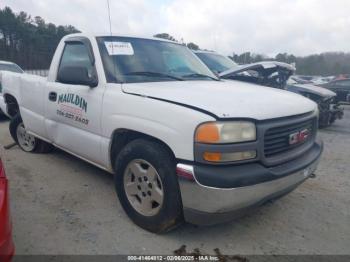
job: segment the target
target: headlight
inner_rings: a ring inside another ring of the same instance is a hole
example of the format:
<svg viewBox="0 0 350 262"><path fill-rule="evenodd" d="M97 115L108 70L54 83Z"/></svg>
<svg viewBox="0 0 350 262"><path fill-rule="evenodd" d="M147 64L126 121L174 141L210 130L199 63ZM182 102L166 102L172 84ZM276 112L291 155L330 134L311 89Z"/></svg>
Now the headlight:
<svg viewBox="0 0 350 262"><path fill-rule="evenodd" d="M210 122L200 125L197 129L195 133L195 142L204 143L222 144L227 143L236 143L243 142L252 141L256 140L256 127L254 123L247 121L236 121L232 122Z"/></svg>

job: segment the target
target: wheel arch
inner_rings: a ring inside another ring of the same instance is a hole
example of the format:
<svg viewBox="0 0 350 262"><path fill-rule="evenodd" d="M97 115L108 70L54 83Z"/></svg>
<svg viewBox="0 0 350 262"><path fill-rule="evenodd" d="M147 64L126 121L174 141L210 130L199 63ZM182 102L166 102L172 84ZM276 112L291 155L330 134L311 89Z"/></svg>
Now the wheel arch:
<svg viewBox="0 0 350 262"><path fill-rule="evenodd" d="M115 171L114 162L114 160L125 146L132 141L138 139L142 138L148 140L156 142L164 146L173 158L176 159L175 153L173 151L168 144L161 140L153 136L137 131L129 129L121 128L113 131L111 138L110 148L109 152L109 156L112 169Z"/></svg>
<svg viewBox="0 0 350 262"><path fill-rule="evenodd" d="M4 93L4 100L7 106L6 108L7 112L7 113L10 117L14 117L20 110L19 108L19 104L15 96L14 96L10 94L6 93L5 95Z"/></svg>

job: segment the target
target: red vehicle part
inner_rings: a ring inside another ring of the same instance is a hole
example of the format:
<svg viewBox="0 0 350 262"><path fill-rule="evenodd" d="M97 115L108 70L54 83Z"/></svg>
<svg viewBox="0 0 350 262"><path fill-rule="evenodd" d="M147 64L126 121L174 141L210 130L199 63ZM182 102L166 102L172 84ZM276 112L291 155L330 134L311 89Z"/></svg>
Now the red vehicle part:
<svg viewBox="0 0 350 262"><path fill-rule="evenodd" d="M12 225L10 215L10 211L8 195L8 181L5 172L3 164L0 157L0 261L7 262L11 261L13 255L15 250L12 238Z"/></svg>

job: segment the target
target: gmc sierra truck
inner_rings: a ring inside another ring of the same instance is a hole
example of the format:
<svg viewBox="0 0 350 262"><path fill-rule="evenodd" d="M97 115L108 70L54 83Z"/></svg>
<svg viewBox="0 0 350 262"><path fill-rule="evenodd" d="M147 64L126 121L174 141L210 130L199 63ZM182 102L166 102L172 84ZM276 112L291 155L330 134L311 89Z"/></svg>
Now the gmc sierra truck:
<svg viewBox="0 0 350 262"><path fill-rule="evenodd" d="M323 147L317 136L318 109L315 103L299 95L285 91L238 81L221 81L184 45L162 39L121 36L76 34L65 36L58 45L47 78L4 72L0 75L7 112L12 118L9 127L12 137L25 152L47 152L56 147L66 151L113 174L118 197L123 208L132 221L144 229L154 232L168 231L184 221L197 224L211 224L227 221L251 208L290 192L315 172Z"/></svg>

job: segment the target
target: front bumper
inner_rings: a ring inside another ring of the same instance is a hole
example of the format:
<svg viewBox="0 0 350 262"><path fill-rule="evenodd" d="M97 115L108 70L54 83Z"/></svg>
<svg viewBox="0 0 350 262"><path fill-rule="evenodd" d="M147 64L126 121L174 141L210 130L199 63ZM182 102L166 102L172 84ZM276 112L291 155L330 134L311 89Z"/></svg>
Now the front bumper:
<svg viewBox="0 0 350 262"><path fill-rule="evenodd" d="M319 159L323 150L323 143L320 140L313 145L313 147L301 156L289 162L273 167L265 167L260 164L254 163L223 167L216 166L198 167L179 163L176 169L185 170L187 173L192 172L195 181L179 178L179 182L186 221L194 224L207 225L225 222L243 214L252 207L258 206L269 200L279 197L291 191L313 174L317 167Z"/></svg>

